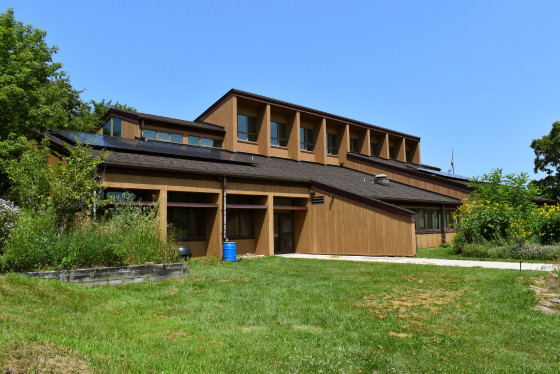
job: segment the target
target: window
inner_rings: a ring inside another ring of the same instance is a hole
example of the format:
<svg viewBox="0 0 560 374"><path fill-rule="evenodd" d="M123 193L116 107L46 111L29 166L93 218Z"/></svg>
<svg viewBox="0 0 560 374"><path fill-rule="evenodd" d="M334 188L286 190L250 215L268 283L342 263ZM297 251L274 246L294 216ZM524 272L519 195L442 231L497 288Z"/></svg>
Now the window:
<svg viewBox="0 0 560 374"><path fill-rule="evenodd" d="M300 148L301 150L310 151L314 151L314 133L313 129L303 128L304 127L300 128Z"/></svg>
<svg viewBox="0 0 560 374"><path fill-rule="evenodd" d="M189 208L182 208L168 207L167 212L168 210L167 218L168 224L172 229L177 240L206 240L205 235L205 209Z"/></svg>
<svg viewBox="0 0 560 374"><path fill-rule="evenodd" d="M183 143L183 138L182 134L175 133L171 133L163 131L151 130L146 129L142 130L143 139L150 140L155 140L167 142L178 143Z"/></svg>
<svg viewBox="0 0 560 374"><path fill-rule="evenodd" d="M327 133L327 154L336 156L338 153L338 143L337 134Z"/></svg>
<svg viewBox="0 0 560 374"><path fill-rule="evenodd" d="M181 134L171 133L170 136L170 141L173 142L177 143L181 143L183 142L183 138Z"/></svg>
<svg viewBox="0 0 560 374"><path fill-rule="evenodd" d="M275 121L271 122L271 145L286 147L288 143L287 134L287 125L282 123L274 122Z"/></svg>
<svg viewBox="0 0 560 374"><path fill-rule="evenodd" d="M453 215L454 211L452 210L446 210L444 211L445 215L444 228L447 229L454 229L454 223L455 223Z"/></svg>
<svg viewBox="0 0 560 374"><path fill-rule="evenodd" d="M350 138L350 152L359 153L360 153L359 146L359 139L357 138Z"/></svg>
<svg viewBox="0 0 560 374"><path fill-rule="evenodd" d="M396 159L396 151L395 147L390 145L389 148L389 158L392 159Z"/></svg>
<svg viewBox="0 0 560 374"><path fill-rule="evenodd" d="M221 148L222 146L222 141L220 140L190 135L188 137L188 144L191 145L209 147Z"/></svg>
<svg viewBox="0 0 560 374"><path fill-rule="evenodd" d="M253 230L254 224L254 216L252 210L238 209L228 209L227 214L227 236L230 238L253 238L254 236Z"/></svg>
<svg viewBox="0 0 560 374"><path fill-rule="evenodd" d="M121 133L122 123L121 119L117 118L113 118L112 121L113 121L112 126L112 136L119 137L121 137Z"/></svg>
<svg viewBox="0 0 560 374"><path fill-rule="evenodd" d="M109 119L103 127L103 135L106 136L111 136L111 119Z"/></svg>
<svg viewBox="0 0 560 374"><path fill-rule="evenodd" d="M416 230L420 231L425 230L440 230L440 209L413 209L416 213Z"/></svg>
<svg viewBox="0 0 560 374"><path fill-rule="evenodd" d="M256 118L243 115L238 115L238 139L248 141L255 142L257 141Z"/></svg>
<svg viewBox="0 0 560 374"><path fill-rule="evenodd" d="M154 130L143 130L143 137L147 140L156 140L157 138L157 132Z"/></svg>
<svg viewBox="0 0 560 374"><path fill-rule="evenodd" d="M378 144L374 142L372 142L370 143L371 149L371 155L374 156L379 156L378 149Z"/></svg>
<svg viewBox="0 0 560 374"><path fill-rule="evenodd" d="M191 203L205 203L207 200L208 194L200 193L190 193L184 192L168 191L168 202Z"/></svg>

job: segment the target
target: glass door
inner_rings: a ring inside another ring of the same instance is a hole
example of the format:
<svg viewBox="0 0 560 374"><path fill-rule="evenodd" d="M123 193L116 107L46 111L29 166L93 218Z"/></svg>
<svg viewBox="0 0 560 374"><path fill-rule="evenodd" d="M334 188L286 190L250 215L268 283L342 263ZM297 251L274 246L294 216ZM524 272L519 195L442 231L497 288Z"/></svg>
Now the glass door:
<svg viewBox="0 0 560 374"><path fill-rule="evenodd" d="M294 237L294 216L292 211L284 212L281 211L274 214L274 247L275 253L291 253L295 252Z"/></svg>

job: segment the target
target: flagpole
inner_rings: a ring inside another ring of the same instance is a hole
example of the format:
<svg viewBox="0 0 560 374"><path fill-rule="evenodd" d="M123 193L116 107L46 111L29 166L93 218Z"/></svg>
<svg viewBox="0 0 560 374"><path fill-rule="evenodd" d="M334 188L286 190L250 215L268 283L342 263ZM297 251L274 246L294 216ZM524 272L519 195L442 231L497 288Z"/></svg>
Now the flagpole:
<svg viewBox="0 0 560 374"><path fill-rule="evenodd" d="M454 163L453 152L453 148L452 150L452 156L451 160L452 172L454 175Z"/></svg>

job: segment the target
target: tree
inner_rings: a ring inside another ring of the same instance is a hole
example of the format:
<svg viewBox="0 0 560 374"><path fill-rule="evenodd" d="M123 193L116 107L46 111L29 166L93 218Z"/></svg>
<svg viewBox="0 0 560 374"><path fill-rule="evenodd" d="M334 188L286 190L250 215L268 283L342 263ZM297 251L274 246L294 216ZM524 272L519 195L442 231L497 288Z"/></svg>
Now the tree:
<svg viewBox="0 0 560 374"><path fill-rule="evenodd" d="M493 170L489 173L473 179L470 185L474 189L470 196L469 200L483 200L493 203L506 204L513 207L519 208L524 212L535 207L534 201L540 196L540 191L537 187L530 183L529 175L523 172L519 174L508 174L504 176L502 170L498 168Z"/></svg>
<svg viewBox="0 0 560 374"><path fill-rule="evenodd" d="M69 77L62 69L62 63L53 61L53 56L58 52L58 46L49 47L45 41L46 32L16 20L12 8L0 14L0 140L5 139L11 132L20 135L29 136L32 129L44 130L53 128L92 132L99 123L101 118L111 106L121 109L135 111L135 109L125 104L105 100L84 102L81 97L82 90L77 90L71 85Z"/></svg>
<svg viewBox="0 0 560 374"><path fill-rule="evenodd" d="M78 213L86 214L92 211L95 204L99 204L99 197L97 193L101 188L97 175L97 168L108 157L108 153L98 156L93 156L91 147L78 143L73 147L66 147L69 155L65 157L59 156L62 160L53 164L48 162L50 154L49 147L46 139L39 145L33 142L28 142L27 148L18 159L14 159L7 163L6 171L11 182L12 188L12 195L21 207L40 213L48 212L52 214L58 226L62 230L74 221Z"/></svg>
<svg viewBox="0 0 560 374"><path fill-rule="evenodd" d="M81 91L74 89L60 62L53 62L52 56L57 53L57 47L50 47L45 43L46 32L16 20L12 9L8 9L5 13L0 13L0 139L6 138L9 133L28 135L32 128L37 128L43 130L49 128L59 128L78 129L82 127L81 121L90 111L89 106L80 99Z"/></svg>
<svg viewBox="0 0 560 374"><path fill-rule="evenodd" d="M544 196L556 200L560 198L560 121L552 123L552 128L549 134L539 139L534 139L531 144L535 154L534 167L534 172L545 172L547 176L539 180L534 181L534 184L542 189Z"/></svg>

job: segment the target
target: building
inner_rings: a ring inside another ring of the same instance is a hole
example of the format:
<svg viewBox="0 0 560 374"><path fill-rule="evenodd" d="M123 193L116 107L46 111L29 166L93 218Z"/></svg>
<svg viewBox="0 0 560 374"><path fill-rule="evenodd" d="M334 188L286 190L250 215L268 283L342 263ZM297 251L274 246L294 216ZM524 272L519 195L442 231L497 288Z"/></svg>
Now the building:
<svg viewBox="0 0 560 374"><path fill-rule="evenodd" d="M101 170L106 194L122 200L126 190L128 197L140 204L158 202L162 229L171 225L178 240L190 246L194 256L221 256L223 241L236 241L238 253L270 254L290 252L350 255L413 256L418 247L432 247L451 239L454 234L449 227L452 212L470 192L466 179L443 173L438 169L421 163L420 138L415 136L254 94L232 89L192 122L141 113L112 109L107 112L97 135L52 130L47 133L53 147L61 150L79 138L82 142L94 144L95 152L111 151Z"/></svg>

